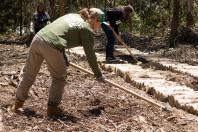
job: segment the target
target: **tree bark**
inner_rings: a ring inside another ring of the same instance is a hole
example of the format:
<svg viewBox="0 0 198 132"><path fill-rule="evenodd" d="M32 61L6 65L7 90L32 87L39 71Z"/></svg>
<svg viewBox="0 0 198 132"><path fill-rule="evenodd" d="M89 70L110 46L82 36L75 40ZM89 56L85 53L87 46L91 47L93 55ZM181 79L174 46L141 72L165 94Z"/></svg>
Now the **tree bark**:
<svg viewBox="0 0 198 132"><path fill-rule="evenodd" d="M180 4L180 0L174 0L173 7L174 5L173 10L173 15L171 25L171 29L169 39L169 48L175 48L176 44L175 46L175 40L177 36L178 32L179 20L179 16Z"/></svg>
<svg viewBox="0 0 198 132"><path fill-rule="evenodd" d="M65 15L65 0L60 0L60 16L61 16Z"/></svg>
<svg viewBox="0 0 198 132"><path fill-rule="evenodd" d="M108 2L108 7L112 8L113 6L114 0L107 0Z"/></svg>
<svg viewBox="0 0 198 132"><path fill-rule="evenodd" d="M20 0L20 36L22 36L23 22L23 0Z"/></svg>
<svg viewBox="0 0 198 132"><path fill-rule="evenodd" d="M127 4L129 4L133 6L133 0L128 0Z"/></svg>
<svg viewBox="0 0 198 132"><path fill-rule="evenodd" d="M187 28L192 28L194 23L193 14L193 7L194 1L192 0L187 0L187 12L186 25Z"/></svg>
<svg viewBox="0 0 198 132"><path fill-rule="evenodd" d="M50 10L50 15L52 22L55 18L55 2L56 4L55 0L50 0L50 6L51 12Z"/></svg>
<svg viewBox="0 0 198 132"><path fill-rule="evenodd" d="M104 5L106 10L107 7L107 0L105 0L105 1Z"/></svg>
<svg viewBox="0 0 198 132"><path fill-rule="evenodd" d="M114 0L113 8L114 7L116 6L116 0Z"/></svg>

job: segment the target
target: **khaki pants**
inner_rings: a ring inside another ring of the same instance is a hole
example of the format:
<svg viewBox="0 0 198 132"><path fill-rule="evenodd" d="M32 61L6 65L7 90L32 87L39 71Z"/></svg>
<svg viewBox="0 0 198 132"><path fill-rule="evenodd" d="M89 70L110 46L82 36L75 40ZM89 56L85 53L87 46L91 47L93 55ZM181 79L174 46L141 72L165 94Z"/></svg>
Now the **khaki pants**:
<svg viewBox="0 0 198 132"><path fill-rule="evenodd" d="M66 70L66 66L63 55L61 52L54 48L49 44L44 41L37 36L35 36L33 40L31 45L26 63L23 69L23 77L17 89L16 95L16 99L21 101L25 101L27 99L29 90L36 78L37 73L38 73L42 63L44 59L45 59L48 69L52 77L52 82L51 86L49 90L49 94L48 105L59 105L61 100L64 89L65 84Z"/></svg>

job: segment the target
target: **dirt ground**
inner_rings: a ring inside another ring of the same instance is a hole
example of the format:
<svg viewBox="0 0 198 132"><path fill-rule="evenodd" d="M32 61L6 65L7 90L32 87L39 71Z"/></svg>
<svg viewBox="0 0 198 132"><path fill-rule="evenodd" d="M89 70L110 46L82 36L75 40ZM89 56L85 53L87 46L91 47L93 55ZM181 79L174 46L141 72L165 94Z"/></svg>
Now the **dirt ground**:
<svg viewBox="0 0 198 132"><path fill-rule="evenodd" d="M13 131L11 132L20 131L45 131L43 132L59 131L70 132L68 131L95 132L198 132L198 117L178 109L171 107L167 104L156 100L144 92L139 90L111 72L102 71L106 78L140 94L157 102L168 107L170 111L164 111L146 102L134 97L131 95L105 83L97 82L93 77L70 66L68 69L67 83L65 89L61 105L60 106L65 110L65 114L59 117L49 118L46 115L46 110L48 95L48 90L50 86L51 79L45 63L44 62L38 75L36 81L30 90L29 97L25 103L24 112L19 114L15 114L10 111L10 107L13 105L15 96L16 88L19 81L18 76L21 69L25 62L27 55L28 48L24 45L0 45L0 93L0 131ZM87 69L90 69L85 60L76 57L72 55L70 55L71 62L76 63ZM167 78L178 78L173 80L184 83L181 78L179 80L176 73L167 73ZM195 48L190 56L195 56L192 64L197 64L197 53ZM157 52L160 54L170 58L170 52ZM184 51L184 49L180 48L176 51L180 50ZM182 75L183 78L190 77Z"/></svg>

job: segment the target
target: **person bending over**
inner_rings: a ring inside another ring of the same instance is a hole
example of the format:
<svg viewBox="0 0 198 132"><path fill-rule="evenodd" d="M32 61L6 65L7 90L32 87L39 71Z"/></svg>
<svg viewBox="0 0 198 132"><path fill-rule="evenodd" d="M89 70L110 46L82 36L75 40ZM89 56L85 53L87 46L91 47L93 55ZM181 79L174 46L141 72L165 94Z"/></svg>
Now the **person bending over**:
<svg viewBox="0 0 198 132"><path fill-rule="evenodd" d="M113 34L112 30L110 29L106 23L108 22L115 32L119 35L119 24L120 26L121 22L125 22L129 19L130 15L133 11L133 7L131 5L127 5L127 6L118 7L106 9L105 13L105 17L107 19L101 24L102 28L105 33L107 37L106 52L106 61L113 62L118 60L113 54L114 51L115 37Z"/></svg>
<svg viewBox="0 0 198 132"><path fill-rule="evenodd" d="M37 73L38 73L42 63L44 59L45 60L49 71L52 78L52 83L49 90L49 94L47 106L47 116L59 115L64 111L59 107L63 93L65 84L66 74L66 65L64 57L64 52L63 54L65 48L72 48L77 46L81 46L83 47L89 64L95 76L98 81L104 81L102 74L97 63L97 59L93 48L94 44L94 31L99 29L101 24L100 19L104 17L104 13L100 9L94 8L89 9L83 9L77 14L70 13L63 16L54 21L43 28L37 33L33 39L30 47L29 52L25 65L23 69L22 80L21 80L17 89L16 94L15 105L11 108L15 113L19 112L19 109L23 107L24 103L28 96L29 89L33 84L36 78Z"/></svg>

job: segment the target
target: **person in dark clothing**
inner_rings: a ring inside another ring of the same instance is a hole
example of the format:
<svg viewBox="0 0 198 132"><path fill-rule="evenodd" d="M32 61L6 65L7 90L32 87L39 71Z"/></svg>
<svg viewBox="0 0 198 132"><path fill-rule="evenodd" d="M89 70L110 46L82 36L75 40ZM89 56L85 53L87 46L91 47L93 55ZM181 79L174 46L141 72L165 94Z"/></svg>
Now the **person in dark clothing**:
<svg viewBox="0 0 198 132"><path fill-rule="evenodd" d="M35 34L48 24L50 22L50 18L49 14L45 11L45 7L44 3L40 2L39 4L38 2L37 11L34 13L33 18L33 26L34 34Z"/></svg>
<svg viewBox="0 0 198 132"><path fill-rule="evenodd" d="M125 6L112 8L107 9L105 12L106 19L105 22L102 23L101 26L107 37L106 54L106 61L112 62L117 61L119 60L113 55L114 49L115 40L115 36L114 36L112 31L107 24L104 23L108 22L110 25L119 36L119 26L121 23L122 22L126 22L129 18L130 15L133 11L133 7L130 5Z"/></svg>

